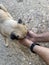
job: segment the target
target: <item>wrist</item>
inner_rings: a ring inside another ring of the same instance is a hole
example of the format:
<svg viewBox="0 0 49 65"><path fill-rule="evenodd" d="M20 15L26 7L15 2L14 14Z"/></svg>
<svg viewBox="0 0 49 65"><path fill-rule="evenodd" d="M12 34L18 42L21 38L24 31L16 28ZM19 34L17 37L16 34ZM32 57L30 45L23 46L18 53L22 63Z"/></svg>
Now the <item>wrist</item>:
<svg viewBox="0 0 49 65"><path fill-rule="evenodd" d="M33 42L31 40L25 39L21 42L23 42L23 46L24 45L29 48L31 47L29 46L31 46Z"/></svg>
<svg viewBox="0 0 49 65"><path fill-rule="evenodd" d="M30 47L31 52L36 53L35 51L36 47L41 46L37 43L35 42L34 41Z"/></svg>
<svg viewBox="0 0 49 65"><path fill-rule="evenodd" d="M33 43L32 41L29 41L28 45L29 49Z"/></svg>

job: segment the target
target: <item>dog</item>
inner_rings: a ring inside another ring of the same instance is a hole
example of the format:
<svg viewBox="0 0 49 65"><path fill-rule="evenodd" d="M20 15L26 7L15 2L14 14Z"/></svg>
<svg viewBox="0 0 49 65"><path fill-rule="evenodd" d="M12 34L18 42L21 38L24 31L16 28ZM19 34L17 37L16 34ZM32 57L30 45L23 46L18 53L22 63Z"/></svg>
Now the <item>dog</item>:
<svg viewBox="0 0 49 65"><path fill-rule="evenodd" d="M27 34L27 29L26 25L23 24L21 19L20 19L17 21L15 21L11 15L10 16L10 12L9 14L7 10L4 6L5 5L0 4L0 33L3 37L5 41L5 46L8 46L9 43L8 42L9 38L13 40L19 40L25 38Z"/></svg>

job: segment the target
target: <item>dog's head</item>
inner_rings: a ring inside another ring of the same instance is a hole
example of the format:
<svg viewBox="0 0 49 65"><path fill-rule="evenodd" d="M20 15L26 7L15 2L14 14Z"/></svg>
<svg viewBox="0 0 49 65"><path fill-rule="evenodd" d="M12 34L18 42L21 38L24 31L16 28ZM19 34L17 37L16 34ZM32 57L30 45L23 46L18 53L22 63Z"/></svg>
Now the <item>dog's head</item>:
<svg viewBox="0 0 49 65"><path fill-rule="evenodd" d="M17 25L14 29L14 31L10 34L12 35L10 35L12 40L17 39L15 40L19 40L25 38L27 34L27 28L25 24L22 24L22 20L20 19L19 18Z"/></svg>

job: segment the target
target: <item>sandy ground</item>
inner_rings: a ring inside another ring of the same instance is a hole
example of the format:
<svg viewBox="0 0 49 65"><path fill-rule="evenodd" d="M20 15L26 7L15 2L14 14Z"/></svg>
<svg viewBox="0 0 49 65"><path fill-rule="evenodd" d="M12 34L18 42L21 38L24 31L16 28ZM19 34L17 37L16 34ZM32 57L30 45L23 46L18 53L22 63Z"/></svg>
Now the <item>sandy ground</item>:
<svg viewBox="0 0 49 65"><path fill-rule="evenodd" d="M29 29L33 29L31 30L37 33L41 33L44 32L49 31L49 0L0 0L0 3L4 4L8 10L15 20L18 20L20 17L22 19L25 24L26 22L26 26L27 25ZM16 43L16 45L14 42L14 45L12 41L11 45L10 43L8 48L5 47L5 43L2 36L0 34L0 65L47 65L45 63L38 55L31 53L29 49L24 47L24 46L21 45ZM47 43L43 44L45 43L40 43L42 46L49 47L49 44Z"/></svg>

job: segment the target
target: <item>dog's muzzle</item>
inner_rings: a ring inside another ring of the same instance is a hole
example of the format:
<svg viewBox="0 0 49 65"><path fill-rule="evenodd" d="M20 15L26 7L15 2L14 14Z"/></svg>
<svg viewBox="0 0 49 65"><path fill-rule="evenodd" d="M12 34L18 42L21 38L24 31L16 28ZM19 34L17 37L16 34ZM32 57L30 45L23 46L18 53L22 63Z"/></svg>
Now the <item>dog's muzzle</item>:
<svg viewBox="0 0 49 65"><path fill-rule="evenodd" d="M12 40L16 40L14 39L19 40L19 36L17 34L17 36L13 33L11 33L10 37Z"/></svg>
<svg viewBox="0 0 49 65"><path fill-rule="evenodd" d="M23 38L19 38L19 35L16 36L14 33L11 33L10 38L13 40L21 40L25 38L26 38L26 36Z"/></svg>

